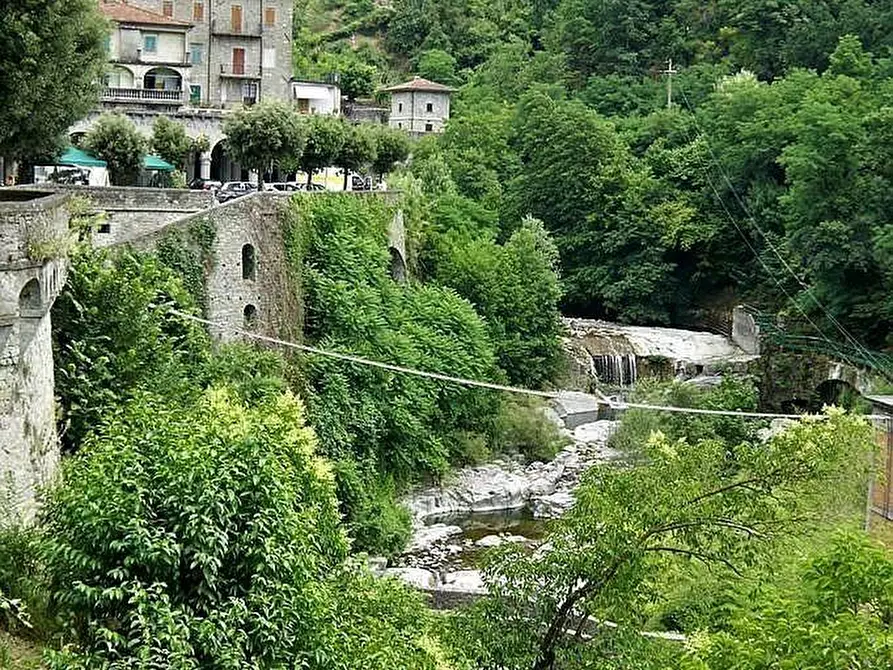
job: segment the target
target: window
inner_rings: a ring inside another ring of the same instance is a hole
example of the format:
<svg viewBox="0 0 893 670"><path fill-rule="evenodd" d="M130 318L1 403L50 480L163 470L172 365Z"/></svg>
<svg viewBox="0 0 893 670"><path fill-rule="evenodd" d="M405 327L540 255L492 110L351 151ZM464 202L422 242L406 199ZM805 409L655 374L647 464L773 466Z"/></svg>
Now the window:
<svg viewBox="0 0 893 670"><path fill-rule="evenodd" d="M153 53L157 52L157 44L158 36L154 34L145 34L143 37L143 50L148 53Z"/></svg>
<svg viewBox="0 0 893 670"><path fill-rule="evenodd" d="M231 5L231 27L233 33L241 33L242 29L242 5Z"/></svg>
<svg viewBox="0 0 893 670"><path fill-rule="evenodd" d="M299 113L306 114L310 113L310 100L305 98L298 98L297 102L297 106Z"/></svg>
<svg viewBox="0 0 893 670"><path fill-rule="evenodd" d="M163 16L168 17L173 17L173 0L164 0L162 4L162 12Z"/></svg>
<svg viewBox="0 0 893 670"><path fill-rule="evenodd" d="M232 53L232 74L237 75L245 75L245 48L233 48Z"/></svg>
<svg viewBox="0 0 893 670"><path fill-rule="evenodd" d="M403 127L403 126L402 122L398 122L397 127L398 125L398 128L402 129Z"/></svg>
<svg viewBox="0 0 893 670"><path fill-rule="evenodd" d="M267 27L273 27L276 22L276 9L272 7L266 7L264 14L264 25Z"/></svg>
<svg viewBox="0 0 893 670"><path fill-rule="evenodd" d="M256 255L255 248L250 244L245 244L242 248L241 257L242 255L242 274L243 280L256 280Z"/></svg>
<svg viewBox="0 0 893 670"><path fill-rule="evenodd" d="M401 102L402 103L398 103L398 112L402 112L403 110L403 103Z"/></svg>
<svg viewBox="0 0 893 670"><path fill-rule="evenodd" d="M189 62L192 64L201 64L203 61L203 44L199 43L190 43Z"/></svg>
<svg viewBox="0 0 893 670"><path fill-rule="evenodd" d="M110 234L111 232L111 228L110 223L106 222L100 224L98 230L99 234Z"/></svg>
<svg viewBox="0 0 893 670"><path fill-rule="evenodd" d="M256 325L257 321L257 308L251 304L247 304L243 310L244 324L245 329L252 329Z"/></svg>
<svg viewBox="0 0 893 670"><path fill-rule="evenodd" d="M433 125L430 123L426 123L425 126L425 132L432 132L433 130Z"/></svg>
<svg viewBox="0 0 893 670"><path fill-rule="evenodd" d="M242 96L244 104L249 105L256 103L258 90L257 84L251 83L245 83L242 87Z"/></svg>
<svg viewBox="0 0 893 670"><path fill-rule="evenodd" d="M431 102L427 102L429 103L426 103L426 112L429 113L433 112L433 105Z"/></svg>
<svg viewBox="0 0 893 670"><path fill-rule="evenodd" d="M203 20L204 16L204 2L194 2L193 9L193 21L199 21Z"/></svg>
<svg viewBox="0 0 893 670"><path fill-rule="evenodd" d="M190 103L196 105L201 103L201 85L190 85Z"/></svg>
<svg viewBox="0 0 893 670"><path fill-rule="evenodd" d="M265 48L263 51L262 65L266 68L276 68L276 52L275 48Z"/></svg>

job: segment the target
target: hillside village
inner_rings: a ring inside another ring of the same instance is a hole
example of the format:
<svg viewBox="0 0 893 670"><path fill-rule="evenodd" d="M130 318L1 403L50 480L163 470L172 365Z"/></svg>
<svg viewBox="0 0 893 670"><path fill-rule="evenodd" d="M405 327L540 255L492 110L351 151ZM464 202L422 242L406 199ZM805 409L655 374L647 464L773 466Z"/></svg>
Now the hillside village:
<svg viewBox="0 0 893 670"><path fill-rule="evenodd" d="M0 9L0 362L0 668L342 668L452 670L880 668L893 667L893 485L893 305L888 124L893 94L889 7L869 0L628 3L575 0L500 3L330 0L35 0Z"/></svg>

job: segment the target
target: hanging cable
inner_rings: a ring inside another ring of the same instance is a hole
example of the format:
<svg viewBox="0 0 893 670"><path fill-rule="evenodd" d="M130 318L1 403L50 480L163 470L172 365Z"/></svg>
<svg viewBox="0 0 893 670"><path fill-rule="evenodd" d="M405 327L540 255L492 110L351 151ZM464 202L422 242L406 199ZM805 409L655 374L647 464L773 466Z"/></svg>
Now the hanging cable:
<svg viewBox="0 0 893 670"><path fill-rule="evenodd" d="M263 335L203 318L174 309L167 309L168 313L184 319L254 340L334 359L408 375L436 380L468 387L473 387L556 400L567 399L567 394L554 391L543 391L470 379L407 367L288 341ZM704 415L762 419L787 419L798 420L808 416L823 419L824 415L790 414L728 410L718 410L624 402L610 399L597 389L595 394L581 394L591 398L595 404L617 410L634 409L698 415ZM870 419L884 418L874 415L865 415Z"/></svg>

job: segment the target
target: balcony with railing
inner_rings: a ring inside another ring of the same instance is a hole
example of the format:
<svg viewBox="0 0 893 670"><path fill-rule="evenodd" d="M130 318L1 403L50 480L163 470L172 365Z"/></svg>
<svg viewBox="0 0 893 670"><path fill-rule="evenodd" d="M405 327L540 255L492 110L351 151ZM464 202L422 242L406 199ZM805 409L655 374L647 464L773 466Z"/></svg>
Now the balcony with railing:
<svg viewBox="0 0 893 670"><path fill-rule="evenodd" d="M243 21L237 22L225 19L213 19L211 23L211 32L213 35L226 36L251 37L261 38L262 34L262 26L260 22L256 23Z"/></svg>
<svg viewBox="0 0 893 670"><path fill-rule="evenodd" d="M259 65L251 65L235 62L237 63L222 63L220 66L220 76L241 79L261 79L261 71Z"/></svg>
<svg viewBox="0 0 893 670"><path fill-rule="evenodd" d="M125 103L132 102L150 104L179 105L184 103L184 90L178 90L107 87L102 91L101 100L105 102L116 102Z"/></svg>

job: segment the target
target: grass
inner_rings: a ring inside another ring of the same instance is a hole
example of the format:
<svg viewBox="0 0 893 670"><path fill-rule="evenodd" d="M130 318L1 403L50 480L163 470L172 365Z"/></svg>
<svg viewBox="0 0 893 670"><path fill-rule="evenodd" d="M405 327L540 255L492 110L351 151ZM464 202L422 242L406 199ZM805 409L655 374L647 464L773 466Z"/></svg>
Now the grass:
<svg viewBox="0 0 893 670"><path fill-rule="evenodd" d="M893 550L893 521L888 521L874 514L870 524L869 531L870 535L884 544L889 549Z"/></svg>
<svg viewBox="0 0 893 670"><path fill-rule="evenodd" d="M29 670L41 667L41 649L34 643L12 635L0 629L0 670Z"/></svg>

